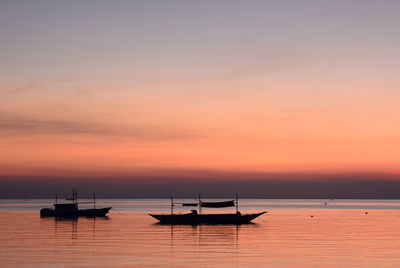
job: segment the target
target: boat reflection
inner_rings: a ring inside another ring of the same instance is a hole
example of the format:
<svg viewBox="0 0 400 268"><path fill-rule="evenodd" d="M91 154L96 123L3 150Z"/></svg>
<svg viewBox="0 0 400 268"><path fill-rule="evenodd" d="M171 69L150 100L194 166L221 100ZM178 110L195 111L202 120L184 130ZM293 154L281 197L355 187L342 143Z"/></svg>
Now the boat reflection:
<svg viewBox="0 0 400 268"><path fill-rule="evenodd" d="M41 217L41 221L46 224L49 224L46 228L50 229L50 227L53 222L54 236L60 236L64 237L70 233L72 235L72 239L76 239L78 234L78 225L82 230L83 234L92 233L92 236L95 236L96 228L96 222L109 220L108 216L103 217L92 217L78 218L74 218L54 217L56 218Z"/></svg>
<svg viewBox="0 0 400 268"><path fill-rule="evenodd" d="M242 225L221 224L189 225L175 225L156 223L151 225L157 229L157 231L165 233L169 232L170 234L171 245L174 246L176 241L178 243L181 241L189 240L193 241L197 241L199 246L205 246L213 244L227 244L231 245L235 244L237 246L239 243L241 235L246 236L247 233L252 232L260 227L257 223L253 223Z"/></svg>
<svg viewBox="0 0 400 268"><path fill-rule="evenodd" d="M196 260L192 265L195 267L201 267L204 263L216 261L223 259L225 255L230 255L229 262L238 264L242 250L248 246L249 240L261 227L259 224L253 223L254 224L236 225L229 224L225 225L218 224L214 225L175 225L155 224L149 225L155 229L154 233L162 234L159 238L163 237L165 248L165 254L170 262L170 265L178 267L185 267L186 263L185 259Z"/></svg>

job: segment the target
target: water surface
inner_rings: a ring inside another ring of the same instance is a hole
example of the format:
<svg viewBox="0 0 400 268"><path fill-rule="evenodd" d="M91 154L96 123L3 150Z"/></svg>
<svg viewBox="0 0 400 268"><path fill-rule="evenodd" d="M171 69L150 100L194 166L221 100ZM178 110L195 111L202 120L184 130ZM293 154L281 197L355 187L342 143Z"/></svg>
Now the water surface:
<svg viewBox="0 0 400 268"><path fill-rule="evenodd" d="M2 267L194 267L400 267L400 200L240 200L242 213L269 210L267 214L255 220L254 224L235 226L229 225L174 226L157 224L147 213L157 211L169 213L168 200L100 200L98 206L114 206L108 218L80 218L76 220L56 220L52 218L39 218L39 208L51 205L52 200L1 200L0 257ZM177 207L177 212L185 211ZM209 213L217 210L208 209Z"/></svg>

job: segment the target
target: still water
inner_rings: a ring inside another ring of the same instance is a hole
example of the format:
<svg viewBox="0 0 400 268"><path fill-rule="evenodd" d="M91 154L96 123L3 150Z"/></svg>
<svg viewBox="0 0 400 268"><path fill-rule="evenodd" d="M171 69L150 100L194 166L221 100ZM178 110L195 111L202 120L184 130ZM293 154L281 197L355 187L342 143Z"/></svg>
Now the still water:
<svg viewBox="0 0 400 268"><path fill-rule="evenodd" d="M169 212L168 200L114 200L98 200L98 206L114 206L108 218L80 218L76 220L56 220L52 218L39 218L39 208L51 205L52 200L0 200L0 267L7 267L400 267L400 200L241 200L240 209L242 213L268 210L268 213L255 220L253 224L236 226L228 225L174 226L156 224L155 220L147 215L148 212ZM212 213L216 210L210 209L206 211ZM177 207L177 212L185 211Z"/></svg>

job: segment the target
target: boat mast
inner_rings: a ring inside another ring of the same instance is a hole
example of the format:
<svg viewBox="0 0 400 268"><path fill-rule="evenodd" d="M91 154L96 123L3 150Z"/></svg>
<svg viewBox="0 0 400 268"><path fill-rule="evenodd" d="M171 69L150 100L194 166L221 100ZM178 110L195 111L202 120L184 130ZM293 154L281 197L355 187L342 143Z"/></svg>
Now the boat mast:
<svg viewBox="0 0 400 268"><path fill-rule="evenodd" d="M73 204L77 204L77 189L73 188L73 195L72 200L73 198Z"/></svg>
<svg viewBox="0 0 400 268"><path fill-rule="evenodd" d="M238 208L238 195L236 191L236 213L237 215L239 211Z"/></svg>
<svg viewBox="0 0 400 268"><path fill-rule="evenodd" d="M174 211L173 210L174 205L173 200L173 198L170 194L171 206L171 215L172 215Z"/></svg>
<svg viewBox="0 0 400 268"><path fill-rule="evenodd" d="M96 199L95 192L93 192L93 199L94 209L96 209Z"/></svg>
<svg viewBox="0 0 400 268"><path fill-rule="evenodd" d="M201 208L201 197L199 193L198 201L198 205L199 209L198 207L198 212L200 215L202 211Z"/></svg>
<svg viewBox="0 0 400 268"><path fill-rule="evenodd" d="M55 204L59 203L58 202L57 192L55 195Z"/></svg>

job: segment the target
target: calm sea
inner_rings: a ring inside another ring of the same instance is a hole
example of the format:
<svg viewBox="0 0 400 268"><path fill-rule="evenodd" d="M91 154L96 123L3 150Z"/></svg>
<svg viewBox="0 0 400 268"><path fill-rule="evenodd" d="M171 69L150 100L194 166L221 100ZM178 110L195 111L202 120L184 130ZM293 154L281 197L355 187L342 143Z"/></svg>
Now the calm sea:
<svg viewBox="0 0 400 268"><path fill-rule="evenodd" d="M240 209L242 213L268 210L268 213L255 220L253 224L236 226L228 225L174 226L156 224L155 220L146 214L150 212L169 212L169 200L113 200L98 200L98 206L113 206L108 218L80 218L76 220L56 220L52 218L39 218L39 210L43 207L50 207L54 200L0 200L0 267L7 267L254 267L400 267L400 200L248 200L240 200ZM186 211L177 207L176 212ZM207 209L211 214L216 210Z"/></svg>

